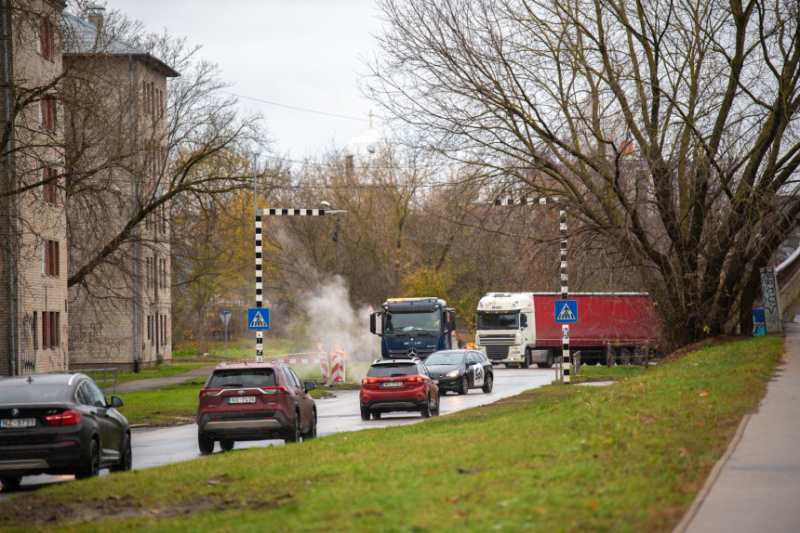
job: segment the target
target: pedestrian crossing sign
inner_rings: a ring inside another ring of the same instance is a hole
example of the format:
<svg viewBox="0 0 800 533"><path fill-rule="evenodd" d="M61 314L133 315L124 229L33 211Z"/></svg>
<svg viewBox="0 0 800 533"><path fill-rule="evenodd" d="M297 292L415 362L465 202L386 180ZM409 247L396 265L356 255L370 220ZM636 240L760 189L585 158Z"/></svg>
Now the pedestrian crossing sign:
<svg viewBox="0 0 800 533"><path fill-rule="evenodd" d="M578 320L577 300L555 300L555 323L576 323Z"/></svg>
<svg viewBox="0 0 800 533"><path fill-rule="evenodd" d="M269 308L248 308L248 330L269 330Z"/></svg>

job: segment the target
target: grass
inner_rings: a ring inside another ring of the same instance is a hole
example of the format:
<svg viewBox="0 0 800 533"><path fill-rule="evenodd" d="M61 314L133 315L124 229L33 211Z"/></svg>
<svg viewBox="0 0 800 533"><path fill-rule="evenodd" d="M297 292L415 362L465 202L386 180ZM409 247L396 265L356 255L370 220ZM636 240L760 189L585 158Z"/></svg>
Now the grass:
<svg viewBox="0 0 800 533"><path fill-rule="evenodd" d="M261 530L265 524L279 524L282 529L296 531L579 531L670 531L682 517L714 463L723 453L743 415L758 404L783 349L782 338L772 336L709 347L606 387L548 386L490 405L411 425L339 434L296 445L239 450L154 469L53 486L0 501L0 527L7 531L35 531L57 527L59 531L130 531Z"/></svg>

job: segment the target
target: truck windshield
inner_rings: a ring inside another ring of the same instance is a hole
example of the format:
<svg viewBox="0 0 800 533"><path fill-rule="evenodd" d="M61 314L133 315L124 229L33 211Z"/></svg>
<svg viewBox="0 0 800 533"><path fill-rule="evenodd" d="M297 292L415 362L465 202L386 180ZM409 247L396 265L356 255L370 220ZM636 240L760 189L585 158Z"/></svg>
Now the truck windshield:
<svg viewBox="0 0 800 533"><path fill-rule="evenodd" d="M482 312L478 312L477 319L477 329L492 330L519 330L519 311L513 312L498 312L492 313Z"/></svg>
<svg viewBox="0 0 800 533"><path fill-rule="evenodd" d="M390 335L417 336L421 335L434 336L440 335L441 331L441 309L435 309L429 311L395 312L387 314L384 324L384 335Z"/></svg>

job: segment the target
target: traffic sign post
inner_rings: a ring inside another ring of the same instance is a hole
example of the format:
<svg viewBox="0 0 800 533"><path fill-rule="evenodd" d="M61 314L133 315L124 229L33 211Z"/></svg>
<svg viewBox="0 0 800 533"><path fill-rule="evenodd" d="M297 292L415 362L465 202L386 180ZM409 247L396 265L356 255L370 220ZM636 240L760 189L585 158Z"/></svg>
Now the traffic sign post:
<svg viewBox="0 0 800 533"><path fill-rule="evenodd" d="M224 325L225 333L225 360L227 363L228 354L227 349L228 325L230 318L232 312L228 309L223 309L220 315L220 318Z"/></svg>

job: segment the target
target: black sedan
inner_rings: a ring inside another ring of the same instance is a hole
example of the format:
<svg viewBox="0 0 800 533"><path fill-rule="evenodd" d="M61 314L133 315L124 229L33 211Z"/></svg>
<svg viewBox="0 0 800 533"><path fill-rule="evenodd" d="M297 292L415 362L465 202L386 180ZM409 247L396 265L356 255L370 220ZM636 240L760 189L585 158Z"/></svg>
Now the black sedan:
<svg viewBox="0 0 800 533"><path fill-rule="evenodd" d="M130 427L127 419L115 409L123 404L121 398L113 395L109 403L93 380L83 374L34 374L36 375L0 378L0 481L5 489L19 487L22 476L42 474L74 474L78 479L96 476L103 467L118 470L131 470L132 463Z"/></svg>
<svg viewBox="0 0 800 533"><path fill-rule="evenodd" d="M491 362L480 351L469 349L454 349L434 352L424 362L430 373L432 378L437 381L440 391L453 391L459 394L467 394L470 388L480 388L486 393L492 392L493 383L493 370Z"/></svg>

